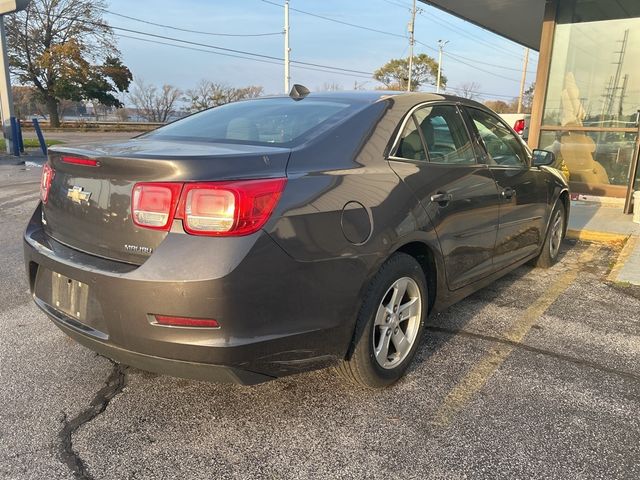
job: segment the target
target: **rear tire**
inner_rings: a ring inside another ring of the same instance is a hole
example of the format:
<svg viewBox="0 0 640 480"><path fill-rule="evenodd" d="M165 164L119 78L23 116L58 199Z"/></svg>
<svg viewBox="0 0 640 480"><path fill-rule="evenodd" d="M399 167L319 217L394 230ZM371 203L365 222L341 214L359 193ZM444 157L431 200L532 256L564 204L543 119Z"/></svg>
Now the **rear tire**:
<svg viewBox="0 0 640 480"><path fill-rule="evenodd" d="M551 220L546 235L545 241L539 256L532 261L533 265L540 268L549 268L557 262L561 244L565 234L566 214L566 210L561 200L558 200L551 214Z"/></svg>
<svg viewBox="0 0 640 480"><path fill-rule="evenodd" d="M339 374L357 385L373 389L387 387L402 377L414 356L421 339L428 306L427 285L424 273L420 265L412 256L402 253L394 253L382 266L371 282L364 299L356 324L351 355L336 368Z"/></svg>

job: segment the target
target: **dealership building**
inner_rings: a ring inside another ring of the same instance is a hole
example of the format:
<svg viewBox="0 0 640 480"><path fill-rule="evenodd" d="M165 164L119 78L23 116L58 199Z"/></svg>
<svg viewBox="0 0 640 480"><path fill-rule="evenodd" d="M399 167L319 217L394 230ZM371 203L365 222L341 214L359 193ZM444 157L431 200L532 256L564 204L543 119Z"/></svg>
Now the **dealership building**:
<svg viewBox="0 0 640 480"><path fill-rule="evenodd" d="M572 192L625 199L625 212L630 212L633 191L640 188L640 177L638 168L640 97L640 0L429 0L425 2L539 52L539 59L528 141L531 147L549 149L560 155L569 169Z"/></svg>

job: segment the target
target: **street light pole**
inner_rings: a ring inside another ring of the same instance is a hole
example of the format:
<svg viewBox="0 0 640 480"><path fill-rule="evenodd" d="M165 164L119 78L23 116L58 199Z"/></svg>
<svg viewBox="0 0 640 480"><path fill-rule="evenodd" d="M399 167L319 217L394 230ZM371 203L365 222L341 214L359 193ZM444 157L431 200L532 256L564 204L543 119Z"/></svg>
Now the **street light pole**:
<svg viewBox="0 0 640 480"><path fill-rule="evenodd" d="M436 89L436 93L440 93L441 83L442 68L442 64L443 50L445 45L449 43L449 41L438 40L439 53L438 64L437 80Z"/></svg>
<svg viewBox="0 0 640 480"><path fill-rule="evenodd" d="M289 0L285 0L284 9L284 86L285 94L288 94L290 90L290 52L291 50L289 44Z"/></svg>
<svg viewBox="0 0 640 480"><path fill-rule="evenodd" d="M409 23L409 61L408 80L407 87L407 91L411 91L412 77L414 49L414 45L415 41L414 36L415 23L416 11L416 0L413 0L413 4L411 14L411 19Z"/></svg>

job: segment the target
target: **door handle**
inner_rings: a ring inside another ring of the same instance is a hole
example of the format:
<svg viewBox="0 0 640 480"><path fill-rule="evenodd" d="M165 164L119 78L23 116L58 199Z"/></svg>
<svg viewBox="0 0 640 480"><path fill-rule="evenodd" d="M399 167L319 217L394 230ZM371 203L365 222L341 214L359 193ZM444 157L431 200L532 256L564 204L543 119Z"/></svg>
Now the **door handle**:
<svg viewBox="0 0 640 480"><path fill-rule="evenodd" d="M452 194L444 192L440 192L436 194L435 194L430 197L431 202L437 203L441 206L446 206L453 198Z"/></svg>
<svg viewBox="0 0 640 480"><path fill-rule="evenodd" d="M510 199L516 194L516 190L512 188L508 187L501 192L501 196L506 199Z"/></svg>

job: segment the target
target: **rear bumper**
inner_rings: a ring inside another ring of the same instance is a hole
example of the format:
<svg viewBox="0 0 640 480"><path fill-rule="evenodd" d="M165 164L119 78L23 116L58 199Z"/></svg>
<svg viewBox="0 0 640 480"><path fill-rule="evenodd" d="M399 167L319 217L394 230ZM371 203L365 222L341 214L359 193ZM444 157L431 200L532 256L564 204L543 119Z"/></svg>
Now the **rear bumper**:
<svg viewBox="0 0 640 480"><path fill-rule="evenodd" d="M97 340L87 331L86 327L68 316L58 311L36 298L35 302L53 321L64 333L82 345L96 352L117 362L132 366L147 371L178 377L211 381L222 383L236 383L246 385L258 384L273 379L274 377L258 373L231 367L197 362L191 362L143 354L121 348L107 342Z"/></svg>
<svg viewBox="0 0 640 480"><path fill-rule="evenodd" d="M25 234L24 241L25 259L32 293L37 304L64 332L82 344L110 358L141 369L182 377L248 384L258 383L273 378L332 365L344 357L350 341L359 304L358 293L363 283L354 278L359 261L346 259L321 262L297 262L283 252L268 235L260 232L252 236L236 238L232 247L216 238L195 238L181 234L170 234L144 265L137 267L86 254L60 244L44 233L37 208ZM74 318L54 306L49 279L54 272L87 285L90 291L86 315ZM149 320L156 314L216 319L222 326L218 329L203 329L160 326ZM185 269L183 258L195 255L199 258Z"/></svg>

